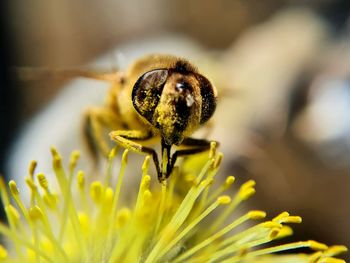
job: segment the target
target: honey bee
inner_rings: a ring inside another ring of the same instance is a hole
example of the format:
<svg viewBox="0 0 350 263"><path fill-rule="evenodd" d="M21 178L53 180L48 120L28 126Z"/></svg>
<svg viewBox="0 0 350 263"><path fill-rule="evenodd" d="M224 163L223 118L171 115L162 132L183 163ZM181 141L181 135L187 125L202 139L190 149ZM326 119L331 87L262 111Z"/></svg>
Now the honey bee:
<svg viewBox="0 0 350 263"><path fill-rule="evenodd" d="M195 66L185 59L169 55L149 55L135 61L124 73L118 71L107 74L101 74L82 71L67 71L65 75L74 76L81 76L110 81L112 85L108 93L105 105L101 107L92 107L86 110L83 123L84 136L91 153L97 156L99 152L107 156L110 150L105 135L106 130L110 131L109 136L116 144L132 151L151 155L158 175L158 179L161 183L170 176L178 157L207 151L210 147L210 141L203 139L196 139L190 137L197 129L208 121L215 112L217 101L217 90L208 79L199 72ZM147 141L159 138L161 146L161 160L154 148L147 146ZM185 146L182 148L172 151L173 146Z"/></svg>

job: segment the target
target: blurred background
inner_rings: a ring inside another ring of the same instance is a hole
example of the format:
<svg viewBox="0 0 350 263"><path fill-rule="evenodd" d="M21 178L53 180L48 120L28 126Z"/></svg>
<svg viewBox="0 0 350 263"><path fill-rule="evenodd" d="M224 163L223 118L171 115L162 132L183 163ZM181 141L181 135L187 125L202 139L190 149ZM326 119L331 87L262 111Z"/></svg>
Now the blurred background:
<svg viewBox="0 0 350 263"><path fill-rule="evenodd" d="M72 149L81 148L79 125L82 112L90 105L102 105L109 84L92 80L67 80L49 74L31 78L11 74L11 67L79 68L84 67L104 70L123 69L143 53L169 53L188 57L213 81L219 90L231 94L221 98L214 119L214 128L210 137L221 142L221 150L225 155L221 174L234 174L241 182L251 178L257 181L257 196L252 199L251 207L268 210L271 217L284 209L303 217L304 223L296 228L294 239L313 239L330 244L344 244L350 247L350 15L350 2L346 0L266 0L233 0L123 1L25 1L13 0L1 2L1 70L0 171L9 177L24 178L28 161L34 159L50 165L49 146L56 145L65 157ZM51 168L42 166L42 170Z"/></svg>

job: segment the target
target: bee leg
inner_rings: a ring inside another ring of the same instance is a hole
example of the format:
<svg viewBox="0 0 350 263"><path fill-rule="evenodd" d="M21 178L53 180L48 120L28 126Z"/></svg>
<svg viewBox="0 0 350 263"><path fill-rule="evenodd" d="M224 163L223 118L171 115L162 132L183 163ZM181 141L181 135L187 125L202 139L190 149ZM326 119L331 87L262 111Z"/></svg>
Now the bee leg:
<svg viewBox="0 0 350 263"><path fill-rule="evenodd" d="M162 175L159 164L159 160L157 154L155 150L149 147L146 147L137 142L135 142L135 140L139 141L143 141L151 138L154 135L150 132L148 132L137 130L116 130L118 131L114 131L109 134L112 140L116 142L121 146L129 150L139 153L148 154L152 156L156 169L159 181L162 181Z"/></svg>
<svg viewBox="0 0 350 263"><path fill-rule="evenodd" d="M97 108L89 108L86 112L84 116L83 123L83 137L86 145L91 156L96 165L98 163L99 151L103 156L108 156L110 149L105 136L105 132L106 128L112 129L116 126L120 124L120 121L115 113L109 110L104 108Z"/></svg>
<svg viewBox="0 0 350 263"><path fill-rule="evenodd" d="M210 145L212 141L210 141L203 139L185 138L181 145L190 147L192 148L180 150L175 151L171 157L171 161L168 163L167 170L166 178L168 178L170 175L173 169L176 162L177 158L181 156L185 156L200 153L206 151L210 149ZM216 141L217 145L219 144Z"/></svg>
<svg viewBox="0 0 350 263"><path fill-rule="evenodd" d="M162 137L161 144L161 152L162 156L161 167L161 175L160 182L164 180L168 177L168 173L169 165L171 161L171 145L167 145Z"/></svg>

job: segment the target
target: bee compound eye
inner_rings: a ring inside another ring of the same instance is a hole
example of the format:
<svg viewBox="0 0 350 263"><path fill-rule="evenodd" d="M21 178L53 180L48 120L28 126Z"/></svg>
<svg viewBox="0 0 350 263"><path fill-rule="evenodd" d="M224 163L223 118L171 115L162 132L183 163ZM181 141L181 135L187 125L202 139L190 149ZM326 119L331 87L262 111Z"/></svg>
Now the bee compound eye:
<svg viewBox="0 0 350 263"><path fill-rule="evenodd" d="M136 111L147 120L152 123L153 116L156 106L158 105L163 88L168 77L168 69L158 69L147 72L140 77L136 82L133 88L132 95L132 99L133 105Z"/></svg>
<svg viewBox="0 0 350 263"><path fill-rule="evenodd" d="M216 90L214 86L212 85L208 79L201 75L198 75L197 78L199 82L200 86L200 91L202 99L202 103L201 116L200 123L202 124L206 122L211 118L215 111L216 107Z"/></svg>

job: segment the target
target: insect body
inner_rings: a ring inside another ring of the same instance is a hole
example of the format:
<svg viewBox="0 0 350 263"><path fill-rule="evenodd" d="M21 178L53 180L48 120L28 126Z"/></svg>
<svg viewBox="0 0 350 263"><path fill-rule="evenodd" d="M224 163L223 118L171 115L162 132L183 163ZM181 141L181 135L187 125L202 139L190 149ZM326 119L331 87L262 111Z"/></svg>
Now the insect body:
<svg viewBox="0 0 350 263"><path fill-rule="evenodd" d="M113 84L108 96L106 106L102 108L92 108L88 110L85 120L85 128L87 140L91 146L95 145L104 153L108 153L108 146L103 137L103 132L105 128L112 130L110 137L118 144L130 150L151 155L155 164L159 181L163 181L170 176L176 161L177 157L201 152L209 149L211 143L207 140L195 139L189 137L193 132L210 119L216 109L216 89L207 78L200 74L194 66L187 60L172 56L156 55L151 55L138 60L124 73L117 73L112 77L106 75L105 79L112 80ZM153 148L145 146L143 142L155 137L160 137L161 143L161 163L156 152ZM173 154L171 150L174 145L186 146L186 149L176 150Z"/></svg>

